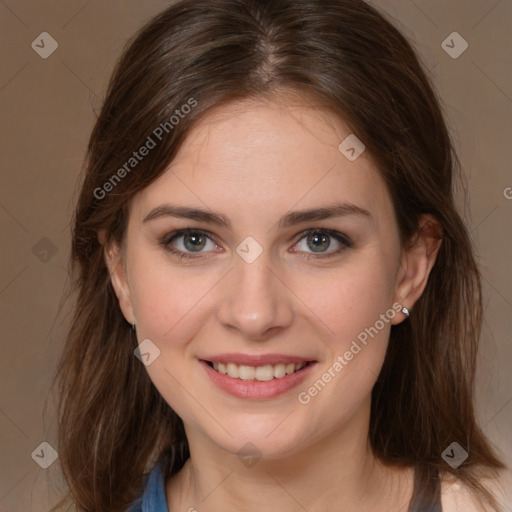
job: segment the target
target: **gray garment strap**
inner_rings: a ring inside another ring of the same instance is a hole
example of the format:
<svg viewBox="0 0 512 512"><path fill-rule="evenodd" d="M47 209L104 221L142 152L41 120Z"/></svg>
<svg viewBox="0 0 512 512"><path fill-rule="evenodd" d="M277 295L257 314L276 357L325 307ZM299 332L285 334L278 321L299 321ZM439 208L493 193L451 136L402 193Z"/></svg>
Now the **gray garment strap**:
<svg viewBox="0 0 512 512"><path fill-rule="evenodd" d="M420 475L418 473L415 479L415 483L413 495L408 512L442 512L441 501L441 490L440 481L437 475L431 476L426 481L421 478L422 475L424 479L426 474Z"/></svg>

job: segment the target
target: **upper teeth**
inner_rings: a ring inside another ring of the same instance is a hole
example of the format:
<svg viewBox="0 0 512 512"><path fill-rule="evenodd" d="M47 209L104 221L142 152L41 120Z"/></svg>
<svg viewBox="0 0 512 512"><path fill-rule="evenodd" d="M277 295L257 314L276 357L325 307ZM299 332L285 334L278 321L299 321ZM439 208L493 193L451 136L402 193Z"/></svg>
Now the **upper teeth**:
<svg viewBox="0 0 512 512"><path fill-rule="evenodd" d="M307 363L296 363L269 365L265 365L256 367L243 365L239 365L232 363L227 363L215 362L213 365L214 369L220 373L233 378L238 378L242 380L248 380L269 381L275 378L278 379L291 374L299 370L304 367Z"/></svg>

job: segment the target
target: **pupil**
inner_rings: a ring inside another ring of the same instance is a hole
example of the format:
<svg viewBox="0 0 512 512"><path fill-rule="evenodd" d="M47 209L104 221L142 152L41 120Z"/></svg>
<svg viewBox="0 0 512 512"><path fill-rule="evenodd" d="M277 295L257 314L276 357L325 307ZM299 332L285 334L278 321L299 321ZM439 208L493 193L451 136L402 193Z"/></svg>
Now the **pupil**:
<svg viewBox="0 0 512 512"><path fill-rule="evenodd" d="M205 244L205 239L200 233L190 234L184 237L184 244L187 249L193 251L197 251L203 248Z"/></svg>
<svg viewBox="0 0 512 512"><path fill-rule="evenodd" d="M317 233L313 233L308 236L308 244L313 244L308 246L315 252L320 252L328 248L330 244L328 236L321 234Z"/></svg>

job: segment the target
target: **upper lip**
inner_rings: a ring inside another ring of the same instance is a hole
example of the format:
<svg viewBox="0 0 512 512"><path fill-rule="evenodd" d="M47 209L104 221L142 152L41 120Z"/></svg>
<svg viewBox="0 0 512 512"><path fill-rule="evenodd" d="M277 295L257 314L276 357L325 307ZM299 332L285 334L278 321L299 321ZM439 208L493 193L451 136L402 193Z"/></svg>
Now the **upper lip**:
<svg viewBox="0 0 512 512"><path fill-rule="evenodd" d="M293 355L277 354L267 354L253 355L237 353L226 353L222 354L207 356L200 359L214 363L233 363L238 365L255 366L271 365L295 363L300 363L313 362L313 358L307 358Z"/></svg>

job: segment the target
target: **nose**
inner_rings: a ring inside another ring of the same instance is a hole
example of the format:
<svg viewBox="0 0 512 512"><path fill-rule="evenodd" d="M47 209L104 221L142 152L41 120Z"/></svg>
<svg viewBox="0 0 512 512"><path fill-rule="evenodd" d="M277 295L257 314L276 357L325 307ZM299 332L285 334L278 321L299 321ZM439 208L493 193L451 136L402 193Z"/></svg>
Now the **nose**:
<svg viewBox="0 0 512 512"><path fill-rule="evenodd" d="M271 268L269 260L264 252L255 262L248 263L236 255L233 272L229 272L228 281L223 288L222 297L217 312L218 321L227 329L238 332L244 339L263 341L271 337L291 325L293 317L292 299L293 295L284 282L283 276L279 276L279 272Z"/></svg>

